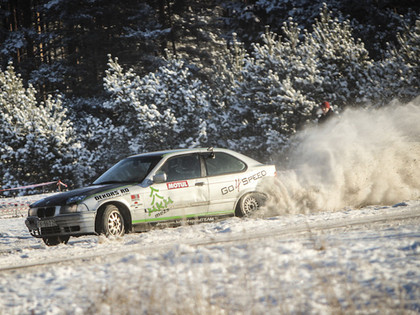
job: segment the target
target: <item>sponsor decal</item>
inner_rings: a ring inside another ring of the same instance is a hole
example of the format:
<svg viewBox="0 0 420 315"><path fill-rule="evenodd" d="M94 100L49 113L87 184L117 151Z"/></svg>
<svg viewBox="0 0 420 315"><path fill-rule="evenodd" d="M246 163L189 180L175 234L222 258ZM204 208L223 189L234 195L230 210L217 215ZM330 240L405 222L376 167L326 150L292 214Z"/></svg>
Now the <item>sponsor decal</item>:
<svg viewBox="0 0 420 315"><path fill-rule="evenodd" d="M167 183L167 186L168 190L174 189L185 188L189 187L188 182L189 181L176 181L178 182L173 182Z"/></svg>
<svg viewBox="0 0 420 315"><path fill-rule="evenodd" d="M131 195L131 207L135 208L136 209L142 204L140 198L140 194L133 194L135 195Z"/></svg>
<svg viewBox="0 0 420 315"><path fill-rule="evenodd" d="M157 212L159 212L154 216L156 217L160 216L169 211L168 205L173 203L173 202L170 197L166 198L160 195L159 193L159 189L157 189L151 186L150 188L151 190L150 197L152 198L151 207L146 209L145 210L146 214L147 212L150 217L152 213Z"/></svg>
<svg viewBox="0 0 420 315"><path fill-rule="evenodd" d="M157 218L161 216L169 211L169 208L167 208L163 210L162 211L157 213L155 216Z"/></svg>
<svg viewBox="0 0 420 315"><path fill-rule="evenodd" d="M192 219L192 221L201 223L204 222L213 222L217 219L214 217L199 217L201 218Z"/></svg>
<svg viewBox="0 0 420 315"><path fill-rule="evenodd" d="M240 187L241 181L239 179L235 179L235 189L239 192L240 191Z"/></svg>
<svg viewBox="0 0 420 315"><path fill-rule="evenodd" d="M234 191L235 189L234 185L228 185L230 186L223 187L221 190L222 195L225 195L229 193Z"/></svg>
<svg viewBox="0 0 420 315"><path fill-rule="evenodd" d="M195 224L196 223L203 223L214 222L218 219L215 217L195 217L193 218L176 219L172 221L171 220L170 224L180 225L186 222ZM168 224L168 222L159 222L155 224L157 225L155 226L167 226Z"/></svg>
<svg viewBox="0 0 420 315"><path fill-rule="evenodd" d="M118 197L126 195L130 193L130 190L127 188L122 188L122 189L111 191L95 196L94 199L97 201L104 200L116 197Z"/></svg>
<svg viewBox="0 0 420 315"><path fill-rule="evenodd" d="M263 177L267 175L267 172L264 170L261 171L253 175L242 179L242 181L243 185L246 185Z"/></svg>
<svg viewBox="0 0 420 315"><path fill-rule="evenodd" d="M140 194L134 194L136 195L131 195L131 201L135 202L133 201L139 201L140 199Z"/></svg>
<svg viewBox="0 0 420 315"><path fill-rule="evenodd" d="M251 182L256 181L262 178L267 175L267 172L264 170L261 171L256 173L250 176L242 178L243 179L235 179L235 184L234 184L221 188L221 191L222 195L225 195L236 190L239 192L241 183L243 186L250 184Z"/></svg>

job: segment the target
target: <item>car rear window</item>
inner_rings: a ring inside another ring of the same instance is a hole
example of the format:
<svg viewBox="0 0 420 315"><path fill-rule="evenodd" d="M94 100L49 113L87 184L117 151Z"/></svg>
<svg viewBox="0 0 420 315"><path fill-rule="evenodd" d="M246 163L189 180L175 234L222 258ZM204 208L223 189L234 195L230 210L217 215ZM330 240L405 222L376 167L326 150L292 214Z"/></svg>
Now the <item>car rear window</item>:
<svg viewBox="0 0 420 315"><path fill-rule="evenodd" d="M245 163L233 156L226 153L220 152L215 152L212 158L211 155L205 159L207 171L207 176L213 176L240 172L245 171L247 167Z"/></svg>

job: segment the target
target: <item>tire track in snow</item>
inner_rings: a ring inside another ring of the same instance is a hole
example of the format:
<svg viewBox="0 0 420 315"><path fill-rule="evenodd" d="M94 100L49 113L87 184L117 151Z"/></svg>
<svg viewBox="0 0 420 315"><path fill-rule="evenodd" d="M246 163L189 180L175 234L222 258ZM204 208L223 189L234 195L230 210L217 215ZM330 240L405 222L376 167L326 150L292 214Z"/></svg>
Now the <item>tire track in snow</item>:
<svg viewBox="0 0 420 315"><path fill-rule="evenodd" d="M118 258L128 254L139 253L152 253L165 251L170 249L177 245L188 245L197 247L244 241L251 241L264 238L281 237L307 233L304 237L311 238L314 232L336 229L352 228L369 224L382 224L413 219L420 219L420 210L416 207L404 213L385 213L380 216L374 215L363 215L359 218L341 218L337 220L332 220L328 222L306 222L291 226L283 226L279 228L259 233L243 233L229 236L223 235L195 241L188 241L167 243L162 245L153 245L145 246L140 244L128 245L123 249L119 250L105 251L95 251L76 257L47 259L40 262L23 264L5 267L0 267L0 272L13 271L60 264L94 261L96 259L109 257ZM34 249L34 246L30 246L29 249ZM12 252L13 248L6 251ZM21 252L22 248L16 250Z"/></svg>

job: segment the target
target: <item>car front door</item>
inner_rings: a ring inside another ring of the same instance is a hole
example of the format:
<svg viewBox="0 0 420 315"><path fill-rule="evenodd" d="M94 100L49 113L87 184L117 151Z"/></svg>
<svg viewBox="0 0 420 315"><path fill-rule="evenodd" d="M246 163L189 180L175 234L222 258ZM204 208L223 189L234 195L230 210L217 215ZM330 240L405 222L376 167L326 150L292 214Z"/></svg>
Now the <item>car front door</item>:
<svg viewBox="0 0 420 315"><path fill-rule="evenodd" d="M202 176L201 162L198 154L188 154L169 158L155 174L166 174L166 181L162 183L156 183L148 187L149 192L144 197L146 207L145 212L147 221L155 219L157 221L172 220L182 218L189 218L198 217L206 214L208 210L209 196L208 179Z"/></svg>

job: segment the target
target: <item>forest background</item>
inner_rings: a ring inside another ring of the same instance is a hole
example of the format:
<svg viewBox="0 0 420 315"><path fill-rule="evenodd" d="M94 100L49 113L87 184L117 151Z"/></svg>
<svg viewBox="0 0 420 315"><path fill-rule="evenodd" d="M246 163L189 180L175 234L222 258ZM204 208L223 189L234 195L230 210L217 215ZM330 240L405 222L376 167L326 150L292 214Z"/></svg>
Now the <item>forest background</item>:
<svg viewBox="0 0 420 315"><path fill-rule="evenodd" d="M155 0L141 1L77 0L0 0L0 172L2 189L60 179L71 187L78 187L88 183L120 158L146 151L187 147L214 146L226 147L249 155L263 162L275 162L296 144L292 137L306 126L316 123L318 105L327 99L337 113L355 107L370 110L385 106L401 106L420 95L420 3L416 0L366 0L362 1L340 0L248 0Z"/></svg>

